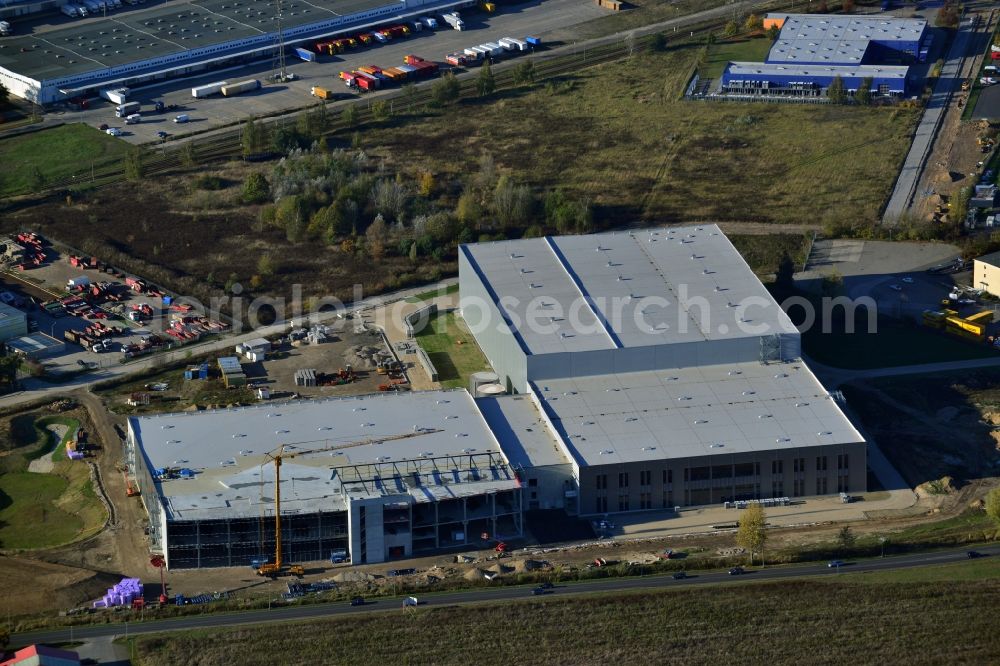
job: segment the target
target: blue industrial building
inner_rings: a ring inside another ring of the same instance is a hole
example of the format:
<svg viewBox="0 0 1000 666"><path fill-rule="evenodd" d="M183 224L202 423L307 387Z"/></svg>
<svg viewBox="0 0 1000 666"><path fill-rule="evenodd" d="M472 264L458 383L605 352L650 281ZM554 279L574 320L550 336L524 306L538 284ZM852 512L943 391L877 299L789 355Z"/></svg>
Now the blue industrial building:
<svg viewBox="0 0 1000 666"><path fill-rule="evenodd" d="M872 96L901 97L913 93L916 82L912 78L909 64L926 59L931 39L925 20L888 18L881 16L864 16L768 14L764 25L779 25L780 32L764 63L744 62L730 62L723 72L720 93L731 95L802 97L823 97L834 79L839 76L850 95L866 80L870 78Z"/></svg>
<svg viewBox="0 0 1000 666"><path fill-rule="evenodd" d="M242 65L275 53L279 40L273 0L186 0L125 12L96 21L87 21L33 34L10 37L0 41L0 81L12 95L43 105L75 97L96 95L101 88L131 86L195 73L206 69ZM415 18L423 14L475 5L473 0L284 0L282 7L282 35L286 48L308 44L314 40L366 30L387 22Z"/></svg>

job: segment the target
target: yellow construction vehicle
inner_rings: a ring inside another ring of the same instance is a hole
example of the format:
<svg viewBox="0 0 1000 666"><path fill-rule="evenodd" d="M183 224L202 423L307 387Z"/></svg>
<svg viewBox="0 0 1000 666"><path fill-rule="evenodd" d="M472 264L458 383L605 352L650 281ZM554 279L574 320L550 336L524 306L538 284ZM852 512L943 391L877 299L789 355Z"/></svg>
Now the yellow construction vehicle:
<svg viewBox="0 0 1000 666"><path fill-rule="evenodd" d="M285 575L301 576L305 574L302 565L286 565L283 561L282 550L280 478L280 470L283 459L318 453L327 452L385 442L411 438L427 434L443 432L439 429L427 428L399 434L382 437L375 437L351 442L329 445L316 448L296 450L289 452L285 448L293 448L289 445L283 445L266 454L274 466L275 496L275 559L273 563L262 564L256 571L259 576L275 577Z"/></svg>

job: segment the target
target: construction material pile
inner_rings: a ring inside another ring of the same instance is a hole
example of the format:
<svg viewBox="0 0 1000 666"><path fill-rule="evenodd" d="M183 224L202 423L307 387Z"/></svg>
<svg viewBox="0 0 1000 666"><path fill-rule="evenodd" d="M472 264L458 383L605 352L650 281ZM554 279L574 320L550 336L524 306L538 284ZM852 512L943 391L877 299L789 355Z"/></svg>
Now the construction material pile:
<svg viewBox="0 0 1000 666"><path fill-rule="evenodd" d="M134 600L143 598L143 585L140 579L136 578L123 578L120 583L116 584L113 588L108 588L107 593L102 599L93 602L93 608L108 608L121 606L128 607L132 606Z"/></svg>
<svg viewBox="0 0 1000 666"><path fill-rule="evenodd" d="M348 348L344 355L345 363L356 369L364 369L369 370L375 368L377 364L377 357L384 352L378 347L367 345L355 345Z"/></svg>

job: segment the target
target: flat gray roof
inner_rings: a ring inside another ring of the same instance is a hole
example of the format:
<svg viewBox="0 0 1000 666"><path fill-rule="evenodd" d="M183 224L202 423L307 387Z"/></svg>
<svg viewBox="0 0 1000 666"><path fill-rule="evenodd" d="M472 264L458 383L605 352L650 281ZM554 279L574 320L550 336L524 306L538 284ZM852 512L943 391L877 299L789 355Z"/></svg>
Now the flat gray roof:
<svg viewBox="0 0 1000 666"><path fill-rule="evenodd" d="M773 63L745 62L730 62L727 67L727 72L732 76L746 76L752 78L759 75L803 76L834 76L869 77L881 79L897 79L904 82L910 67L904 66L857 65L854 66L838 65L779 64Z"/></svg>
<svg viewBox="0 0 1000 666"><path fill-rule="evenodd" d="M796 329L716 224L663 228L578 236L552 237L462 245L463 251L500 302L498 306L517 325L516 332L528 354L586 351L748 337L781 333L797 334Z"/></svg>
<svg viewBox="0 0 1000 666"><path fill-rule="evenodd" d="M333 510L329 503L335 498L342 502L340 481L332 470L350 465L389 464L399 462L469 454L502 453L470 395L463 388L458 390L376 394L363 396L277 403L214 411L180 413L129 418L130 426L150 468L189 468L196 472L195 478L157 482L172 519L207 518L219 512L258 514L262 501L273 504L273 467L265 454L285 445L286 454L282 467L282 512ZM297 456L290 453L415 432L420 429L439 430L404 439ZM516 482L503 475L485 475L475 483L466 483L469 492L484 492L496 488L516 487ZM452 486L441 490L401 487L400 492L412 494L417 501L467 493ZM375 494L383 494L393 489L387 488Z"/></svg>
<svg viewBox="0 0 1000 666"><path fill-rule="evenodd" d="M593 466L640 461L791 449L799 447L860 442L864 440L803 361L763 365L758 362L533 382L533 388L580 466Z"/></svg>
<svg viewBox="0 0 1000 666"><path fill-rule="evenodd" d="M30 355L53 350L60 350L65 347L65 343L48 335L39 332L35 332L28 335L8 340L4 343L9 348Z"/></svg>
<svg viewBox="0 0 1000 666"><path fill-rule="evenodd" d="M860 64L871 42L894 43L919 42L926 29L926 21L922 19L907 19L878 16L820 15L788 14L778 38L772 47L767 58L768 62Z"/></svg>
<svg viewBox="0 0 1000 666"><path fill-rule="evenodd" d="M533 467L566 464L571 462L560 449L558 441L544 421L538 408L530 396L524 395L511 395L476 399L476 403L512 465L516 466Z"/></svg>
<svg viewBox="0 0 1000 666"><path fill-rule="evenodd" d="M269 0L192 0L136 10L118 10L99 20L84 20L77 24L31 35L7 37L0 41L0 67L40 81L97 71L133 62L143 61L217 44L222 44L275 31L273 2ZM289 29L394 4L388 0L284 0L282 4L283 28Z"/></svg>
<svg viewBox="0 0 1000 666"><path fill-rule="evenodd" d="M26 313L23 311L15 307L2 302L0 302L0 321L8 318L21 319L26 318Z"/></svg>

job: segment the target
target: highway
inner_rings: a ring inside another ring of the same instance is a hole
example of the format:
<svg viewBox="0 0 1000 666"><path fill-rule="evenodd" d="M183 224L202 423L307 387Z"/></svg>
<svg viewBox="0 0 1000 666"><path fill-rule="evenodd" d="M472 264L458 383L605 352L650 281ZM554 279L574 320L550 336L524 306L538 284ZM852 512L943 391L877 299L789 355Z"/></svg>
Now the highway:
<svg viewBox="0 0 1000 666"><path fill-rule="evenodd" d="M586 594L678 588L724 583L743 584L755 581L771 581L815 577L819 579L842 576L849 578L871 572L904 569L965 561L967 548L889 557L850 561L840 568L829 568L826 562L749 569L743 576L731 576L725 571L692 572L687 578L676 580L669 574L622 578L615 578L558 584L547 598L578 596ZM369 601L365 606L354 607L342 602L193 616L136 623L95 625L13 634L11 646L22 646L35 643L53 643L162 632L237 626L251 624L299 621L368 613L402 612L402 596ZM420 607L487 603L502 603L536 598L531 595L532 585L481 589L420 595ZM1000 556L1000 545L976 548L981 553L994 557Z"/></svg>

